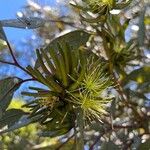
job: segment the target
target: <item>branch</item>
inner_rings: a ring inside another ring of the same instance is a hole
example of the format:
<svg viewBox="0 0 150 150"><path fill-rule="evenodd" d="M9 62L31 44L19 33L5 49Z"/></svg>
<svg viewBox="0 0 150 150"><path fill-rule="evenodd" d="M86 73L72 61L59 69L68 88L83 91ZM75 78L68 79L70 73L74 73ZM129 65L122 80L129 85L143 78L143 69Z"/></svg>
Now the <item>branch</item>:
<svg viewBox="0 0 150 150"><path fill-rule="evenodd" d="M76 135L74 134L70 137L63 143L61 145L54 150L59 150L67 143Z"/></svg>
<svg viewBox="0 0 150 150"><path fill-rule="evenodd" d="M1 60L0 59L0 63L8 64L11 65L15 66L15 64L14 63Z"/></svg>
<svg viewBox="0 0 150 150"><path fill-rule="evenodd" d="M113 130L111 127L106 130L108 131L104 130L102 134L98 136L94 142L90 147L89 150L93 150L95 145L96 145L100 138L106 133L113 131L117 129L130 129L138 127L139 126L133 125L113 125ZM106 123L111 126L111 124L110 123L105 121L105 123ZM104 120L103 119L103 121L104 121Z"/></svg>
<svg viewBox="0 0 150 150"><path fill-rule="evenodd" d="M26 82L36 80L32 78L30 79L28 79L22 80L16 84L6 92L2 98L2 99L9 93L14 89L22 84Z"/></svg>
<svg viewBox="0 0 150 150"><path fill-rule="evenodd" d="M18 64L6 61L0 60L0 63L2 63L10 65L17 67L29 75L33 77L32 78L36 79L35 78L30 72L27 71L29 70L27 70L17 63Z"/></svg>
<svg viewBox="0 0 150 150"><path fill-rule="evenodd" d="M143 116L140 115L137 111L135 106L132 105L134 104L129 101L127 96L123 89L123 88L120 84L114 72L114 68L113 68L114 66L112 62L112 61L110 53L111 49L107 46L107 41L105 37L102 37L103 34L97 29L97 32L99 36L103 38L103 46L105 50L107 57L109 61L109 70L110 72L113 76L114 82L117 86L117 87L116 89L124 103L127 107L132 109L135 114L136 115L137 115L140 120L141 120Z"/></svg>
<svg viewBox="0 0 150 150"><path fill-rule="evenodd" d="M100 135L98 136L94 142L90 147L89 150L93 150L95 145L96 145L99 140L105 133L105 131ZM113 129L110 128L107 132L107 133Z"/></svg>
<svg viewBox="0 0 150 150"><path fill-rule="evenodd" d="M11 55L13 59L15 64L18 65L19 65L17 60L14 54L9 42L7 40L6 42L8 47Z"/></svg>

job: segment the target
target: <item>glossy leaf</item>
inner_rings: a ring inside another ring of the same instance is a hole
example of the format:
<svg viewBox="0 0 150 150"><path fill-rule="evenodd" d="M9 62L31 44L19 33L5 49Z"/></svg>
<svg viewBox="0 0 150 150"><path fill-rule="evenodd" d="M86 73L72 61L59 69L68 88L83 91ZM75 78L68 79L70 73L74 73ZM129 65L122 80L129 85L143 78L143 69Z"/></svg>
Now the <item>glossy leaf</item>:
<svg viewBox="0 0 150 150"><path fill-rule="evenodd" d="M34 117L30 119L29 120L28 116L26 116L22 118L16 123L7 129L0 132L0 136L1 135L5 133L10 132L23 127L35 122L41 117L39 116Z"/></svg>

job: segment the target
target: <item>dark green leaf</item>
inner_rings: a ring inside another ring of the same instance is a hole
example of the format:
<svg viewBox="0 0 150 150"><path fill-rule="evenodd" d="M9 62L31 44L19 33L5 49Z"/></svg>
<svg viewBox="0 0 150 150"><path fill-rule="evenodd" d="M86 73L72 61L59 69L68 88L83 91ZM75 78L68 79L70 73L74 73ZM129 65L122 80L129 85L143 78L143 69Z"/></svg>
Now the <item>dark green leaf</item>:
<svg viewBox="0 0 150 150"><path fill-rule="evenodd" d="M51 49L53 49L57 51L58 49L58 42L60 45L64 45L64 41L65 42L69 43L69 47L70 45L74 51L75 50L79 48L81 46L85 45L88 40L90 36L90 34L82 30L75 30L77 31L73 31L66 34L55 39L47 46L46 50L47 52ZM37 60L35 67L39 67L39 64Z"/></svg>
<svg viewBox="0 0 150 150"><path fill-rule="evenodd" d="M46 129L46 133L48 132L49 134L46 135L50 135L50 137L55 136L59 136L65 134L70 131L73 126L73 121L71 121L71 116L69 115L65 112L64 113L64 109L63 111L59 111L55 109L50 115L49 118L50 116L51 120L46 122L43 122L44 125L45 123Z"/></svg>
<svg viewBox="0 0 150 150"><path fill-rule="evenodd" d="M64 126L64 128L56 130L51 131L47 131L39 133L38 135L42 137L56 137L66 134L68 131L68 127L65 128Z"/></svg>
<svg viewBox="0 0 150 150"><path fill-rule="evenodd" d="M28 116L26 116L20 120L18 120L20 121L16 123L12 126L7 129L0 132L0 136L1 135L8 132L13 131L17 129L21 128L30 124L38 121L41 116L40 115L35 117L34 117L30 119L29 120Z"/></svg>
<svg viewBox="0 0 150 150"><path fill-rule="evenodd" d="M9 110L8 110L3 114L1 119L0 120L0 128L1 128L7 125L10 126L14 125L22 116L26 114L26 113L21 110L17 109L11 109Z"/></svg>
<svg viewBox="0 0 150 150"><path fill-rule="evenodd" d="M126 77L126 81L132 80L135 81L140 84L146 82L150 82L150 77L149 79L150 71L150 67L148 66L144 66L144 67L137 69L133 71Z"/></svg>
<svg viewBox="0 0 150 150"><path fill-rule="evenodd" d="M1 107L2 111L5 111L9 105L12 99L14 92L20 87L15 85L17 85L17 84L21 79L14 77L8 77L10 78L6 78L2 80L0 80L0 109Z"/></svg>
<svg viewBox="0 0 150 150"><path fill-rule="evenodd" d="M117 3L115 7L113 8L116 9L122 9L128 6L132 1L133 0L129 0L125 2L121 2Z"/></svg>
<svg viewBox="0 0 150 150"><path fill-rule="evenodd" d="M101 150L119 150L119 147L116 145L111 141L107 142L106 142L102 144Z"/></svg>
<svg viewBox="0 0 150 150"><path fill-rule="evenodd" d="M80 136L81 137L76 140L77 144L77 149L84 149L84 118L83 111L80 107L78 110L77 108L77 114L76 112L77 119L77 123L79 130Z"/></svg>
<svg viewBox="0 0 150 150"><path fill-rule="evenodd" d="M116 108L117 100L115 99L111 102L110 113L112 116L113 117L115 117Z"/></svg>
<svg viewBox="0 0 150 150"><path fill-rule="evenodd" d="M7 37L6 37L5 33L1 24L1 21L0 23L0 39L5 40L3 41L7 41Z"/></svg>
<svg viewBox="0 0 150 150"><path fill-rule="evenodd" d="M2 118L2 114L3 114L1 107L0 109L0 120Z"/></svg>
<svg viewBox="0 0 150 150"><path fill-rule="evenodd" d="M149 150L150 148L150 139L149 139L144 143L140 144L140 147L139 145L138 150Z"/></svg>
<svg viewBox="0 0 150 150"><path fill-rule="evenodd" d="M138 41L140 46L143 46L145 37L145 26L144 22L145 12L145 7L141 12L139 20L139 24L138 37Z"/></svg>

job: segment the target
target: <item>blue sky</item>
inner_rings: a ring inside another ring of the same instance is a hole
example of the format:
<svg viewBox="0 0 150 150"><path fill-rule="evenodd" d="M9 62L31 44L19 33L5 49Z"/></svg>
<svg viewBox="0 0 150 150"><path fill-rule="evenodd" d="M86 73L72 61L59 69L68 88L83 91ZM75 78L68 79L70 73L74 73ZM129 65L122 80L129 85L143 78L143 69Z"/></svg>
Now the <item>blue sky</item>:
<svg viewBox="0 0 150 150"><path fill-rule="evenodd" d="M26 4L26 0L1 0L0 3L0 19L6 19L13 18L17 17L15 16L17 11L19 11L21 8L22 7Z"/></svg>
<svg viewBox="0 0 150 150"><path fill-rule="evenodd" d="M16 18L16 13L21 10L26 3L26 0L1 0L0 3L0 20L7 19L12 19ZM24 38L28 37L32 35L32 30L17 29L15 28L4 28L5 31L8 38L10 42L16 45L18 43Z"/></svg>
<svg viewBox="0 0 150 150"><path fill-rule="evenodd" d="M0 0L0 20L9 19L14 19L16 18L16 14L17 12L22 10L23 7L27 4L26 0ZM23 53L24 51L24 47L21 46L21 41L22 43L23 39L28 39L32 34L33 36L33 30L22 29L14 28L10 28L6 27L8 28L4 28L6 35L12 46L12 43L18 50L18 48L22 50ZM13 75L14 76L24 77L24 73L18 69L10 66L9 68L7 65L4 65L4 67L1 67L0 71L1 71L5 74L6 72L7 76L14 74ZM23 55L21 56L24 56L24 52ZM18 95L18 94L19 93L15 94Z"/></svg>

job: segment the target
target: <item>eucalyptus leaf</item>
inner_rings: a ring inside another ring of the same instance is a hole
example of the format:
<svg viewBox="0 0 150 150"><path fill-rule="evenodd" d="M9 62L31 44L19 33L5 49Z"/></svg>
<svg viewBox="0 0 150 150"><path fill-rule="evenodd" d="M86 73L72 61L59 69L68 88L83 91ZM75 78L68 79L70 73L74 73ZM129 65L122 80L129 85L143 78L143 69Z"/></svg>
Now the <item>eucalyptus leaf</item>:
<svg viewBox="0 0 150 150"><path fill-rule="evenodd" d="M26 116L22 117L19 121L12 126L7 129L0 132L0 136L1 135L5 133L10 132L23 127L29 125L29 124L37 122L40 118L41 116L40 115L35 117L34 117L30 119L29 120L28 116Z"/></svg>
<svg viewBox="0 0 150 150"><path fill-rule="evenodd" d="M1 107L0 110L0 120L2 117L3 113Z"/></svg>
<svg viewBox="0 0 150 150"><path fill-rule="evenodd" d="M4 42L4 41L0 39L0 52L6 48L7 46Z"/></svg>
<svg viewBox="0 0 150 150"><path fill-rule="evenodd" d="M140 145L137 150L149 150L150 148L150 139L149 139L144 143L140 144Z"/></svg>
<svg viewBox="0 0 150 150"><path fill-rule="evenodd" d="M78 150L79 149L84 149L84 119L83 110L79 108L78 110L77 108L77 114L76 112L77 120L77 124L79 129L80 137L78 138L76 138L77 146L76 144Z"/></svg>
<svg viewBox="0 0 150 150"><path fill-rule="evenodd" d="M141 12L139 20L139 24L138 37L138 41L140 46L143 46L144 45L145 33L145 26L144 21L146 8L145 6L144 8Z"/></svg>
<svg viewBox="0 0 150 150"><path fill-rule="evenodd" d="M10 103L12 99L14 93L19 87L18 85L17 87L17 82L18 84L20 80L21 82L21 79L14 77L10 77L8 78L7 78L0 80L0 107L2 110L2 112L6 110Z"/></svg>
<svg viewBox="0 0 150 150"><path fill-rule="evenodd" d="M8 125L8 127L14 125L22 116L26 114L25 112L19 109L10 109L6 111L2 116L0 120L0 128L4 127L4 126Z"/></svg>
<svg viewBox="0 0 150 150"><path fill-rule="evenodd" d="M104 142L102 145L101 150L120 150L118 149L120 148L111 141L107 142Z"/></svg>
<svg viewBox="0 0 150 150"><path fill-rule="evenodd" d="M88 40L90 36L90 34L82 30L74 30L76 31L72 31L68 33L58 37L59 38L56 38L47 46L45 50L46 50L47 53L50 49L53 49L57 51L58 49L58 42L60 45L64 45L64 42L70 43L68 44L71 46L72 50L75 50L81 47L82 46L84 46ZM37 69L39 66L39 60L37 60L35 66Z"/></svg>
<svg viewBox="0 0 150 150"><path fill-rule="evenodd" d="M150 25L150 16L145 16L144 21L145 25Z"/></svg>
<svg viewBox="0 0 150 150"><path fill-rule="evenodd" d="M7 41L7 38L3 29L1 22L0 23L0 39L1 39L5 41Z"/></svg>
<svg viewBox="0 0 150 150"><path fill-rule="evenodd" d="M124 84L125 84L130 80L136 81L137 83L142 84L146 82L148 82L146 83L150 82L150 77L149 79L150 71L150 66L144 66L141 68L137 69L133 71L127 76L125 81Z"/></svg>
<svg viewBox="0 0 150 150"><path fill-rule="evenodd" d="M65 134L68 133L68 128L62 128L62 129L50 131L46 131L44 132L38 133L39 136L44 137L57 137Z"/></svg>
<svg viewBox="0 0 150 150"><path fill-rule="evenodd" d="M118 3L116 4L114 8L115 9L122 9L128 6L132 1L133 0L129 0L124 2Z"/></svg>
<svg viewBox="0 0 150 150"><path fill-rule="evenodd" d="M40 136L49 136L51 137L60 136L67 133L68 132L73 128L73 122L71 121L71 117L72 116L68 115L62 111L60 112L59 113L57 109L55 110L51 113L49 117L52 119L49 121L44 122L46 129L45 127L45 131L42 132Z"/></svg>
<svg viewBox="0 0 150 150"><path fill-rule="evenodd" d="M117 100L115 99L113 99L111 103L110 112L110 114L113 116L111 117L115 117L116 108Z"/></svg>

